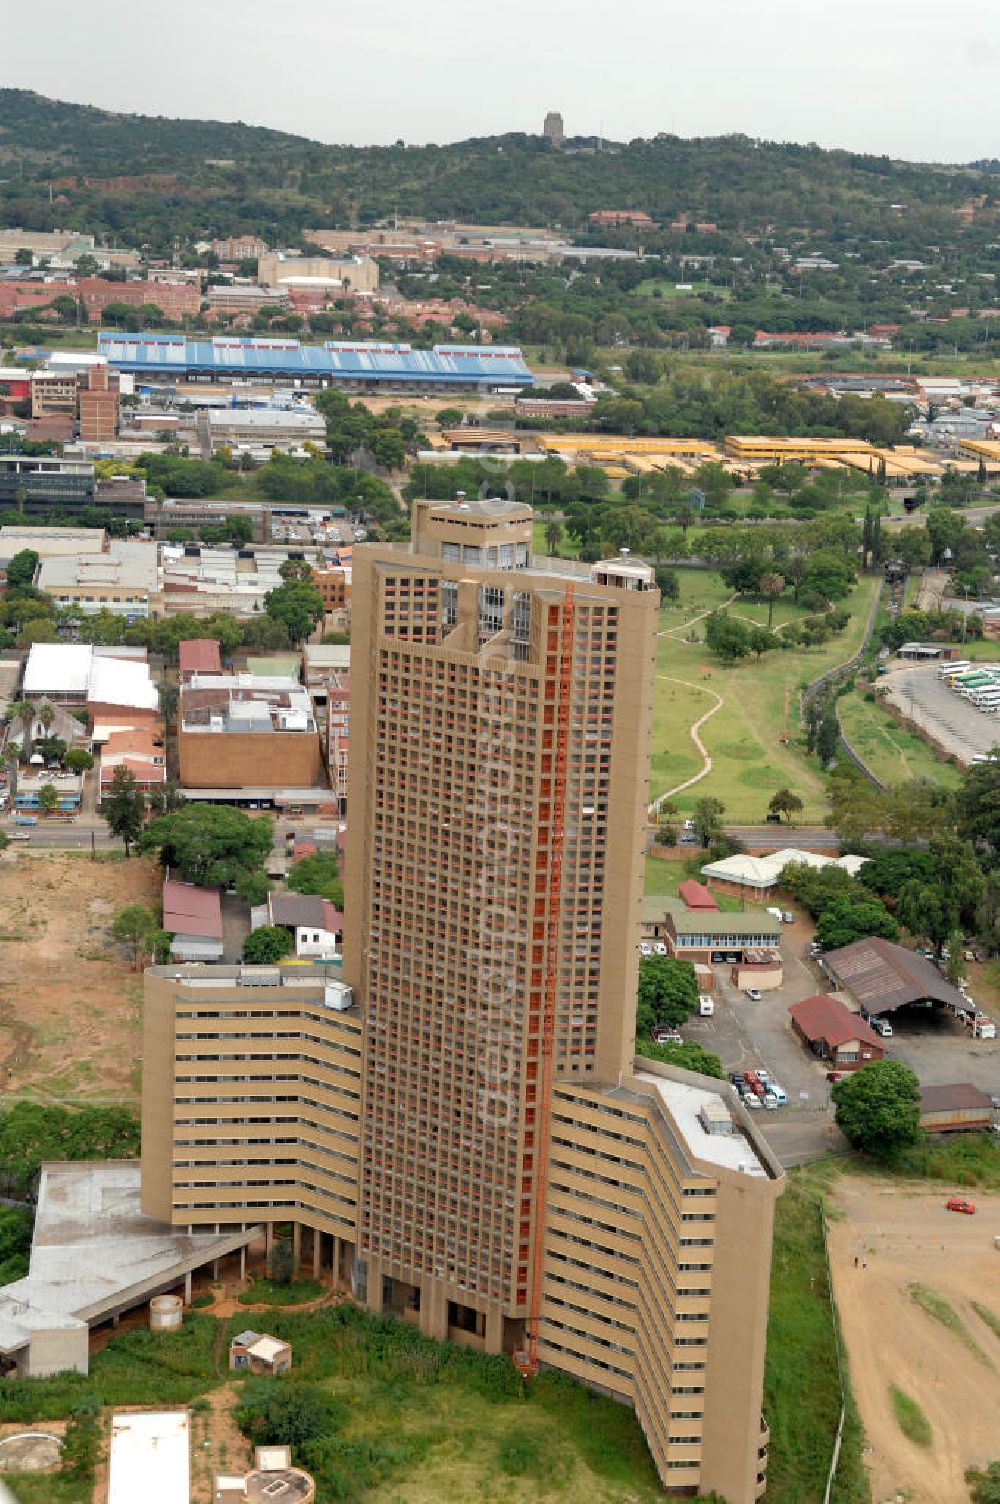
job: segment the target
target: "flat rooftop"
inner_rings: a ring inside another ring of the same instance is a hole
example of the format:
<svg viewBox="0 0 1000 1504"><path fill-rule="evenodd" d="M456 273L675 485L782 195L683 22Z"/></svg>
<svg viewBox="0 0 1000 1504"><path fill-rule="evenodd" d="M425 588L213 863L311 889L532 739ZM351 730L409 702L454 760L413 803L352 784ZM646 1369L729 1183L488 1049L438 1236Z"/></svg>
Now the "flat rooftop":
<svg viewBox="0 0 1000 1504"><path fill-rule="evenodd" d="M142 1214L140 1202L140 1161L134 1160L49 1164L42 1166L28 1275L0 1289L0 1351L14 1351L29 1341L31 1330L97 1321L125 1309L205 1263L247 1243L254 1233L230 1229L220 1236L213 1233L187 1234Z"/></svg>
<svg viewBox="0 0 1000 1504"><path fill-rule="evenodd" d="M770 1177L771 1173L737 1119L733 1119L733 1131L729 1133L708 1133L702 1124L699 1114L706 1106L713 1114L720 1104L732 1117L731 1108L722 1093L639 1070L636 1079L653 1088L666 1109L692 1159L755 1177Z"/></svg>
<svg viewBox="0 0 1000 1504"><path fill-rule="evenodd" d="M112 1416L108 1504L181 1504L190 1504L190 1432L189 1415L187 1409L164 1412L117 1412Z"/></svg>

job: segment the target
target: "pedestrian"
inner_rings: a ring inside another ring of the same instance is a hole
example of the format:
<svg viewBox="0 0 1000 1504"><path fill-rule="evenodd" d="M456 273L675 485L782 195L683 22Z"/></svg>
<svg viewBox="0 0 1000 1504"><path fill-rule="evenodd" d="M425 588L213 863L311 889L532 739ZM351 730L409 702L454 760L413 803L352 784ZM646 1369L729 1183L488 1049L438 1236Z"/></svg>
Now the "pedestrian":
<svg viewBox="0 0 1000 1504"><path fill-rule="evenodd" d="M856 1254L854 1260L854 1265L856 1269L859 1267L859 1258Z"/></svg>
<svg viewBox="0 0 1000 1504"><path fill-rule="evenodd" d="M863 1259L862 1267L865 1271L868 1266L867 1258Z"/></svg>

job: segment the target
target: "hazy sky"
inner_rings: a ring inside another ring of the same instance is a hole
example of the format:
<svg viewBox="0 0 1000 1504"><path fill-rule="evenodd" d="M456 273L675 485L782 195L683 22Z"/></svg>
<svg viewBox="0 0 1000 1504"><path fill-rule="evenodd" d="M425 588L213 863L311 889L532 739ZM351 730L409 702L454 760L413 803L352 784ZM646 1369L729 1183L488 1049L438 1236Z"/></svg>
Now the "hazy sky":
<svg viewBox="0 0 1000 1504"><path fill-rule="evenodd" d="M0 84L29 88L64 99L141 113L246 120L334 142L445 141L509 130L539 131L547 108L562 110L568 133L598 133L619 139L665 131L691 136L736 131L771 139L809 141L929 160L962 160L1000 155L1000 5L997 0L965 0L956 8L935 0L581 0L353 0L341 7L332 0L49 0L40 18L31 5L5 5L0 23Z"/></svg>

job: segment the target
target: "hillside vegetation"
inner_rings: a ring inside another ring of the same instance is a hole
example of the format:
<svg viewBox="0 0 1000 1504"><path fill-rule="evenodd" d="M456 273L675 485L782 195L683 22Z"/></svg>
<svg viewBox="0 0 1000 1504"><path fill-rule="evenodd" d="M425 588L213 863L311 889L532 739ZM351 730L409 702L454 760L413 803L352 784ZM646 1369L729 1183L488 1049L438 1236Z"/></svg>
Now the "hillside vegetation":
<svg viewBox="0 0 1000 1504"><path fill-rule="evenodd" d="M39 230L70 222L96 234L170 242L176 234L232 232L246 227L293 240L304 225L364 223L391 214L554 225L573 230L594 209L614 205L643 209L665 225L682 210L718 224L721 234L757 231L773 236L795 226L842 236L877 236L891 244L954 234L954 209L976 191L990 193L994 179L966 168L936 169L843 151L759 141L742 136L684 139L668 135L582 152L555 152L542 137L512 134L442 145L373 147L327 146L283 132L235 123L127 115L47 99L24 90L0 89L0 168L18 166L0 187L0 211L5 222ZM890 205L902 202L909 211L902 221ZM55 202L49 204L48 181L53 181Z"/></svg>

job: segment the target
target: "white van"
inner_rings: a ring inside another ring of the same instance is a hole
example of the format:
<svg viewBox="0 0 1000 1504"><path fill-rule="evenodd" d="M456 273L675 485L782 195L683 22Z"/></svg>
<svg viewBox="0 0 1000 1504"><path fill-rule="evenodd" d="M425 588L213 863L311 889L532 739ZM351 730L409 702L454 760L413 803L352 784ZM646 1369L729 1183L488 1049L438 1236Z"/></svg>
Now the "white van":
<svg viewBox="0 0 1000 1504"><path fill-rule="evenodd" d="M768 907L766 912L780 924L783 920L783 914L781 909L777 907Z"/></svg>
<svg viewBox="0 0 1000 1504"><path fill-rule="evenodd" d="M768 1092L774 1096L778 1106L786 1105L788 1100L786 1091L777 1082L770 1081L767 1088Z"/></svg>
<svg viewBox="0 0 1000 1504"><path fill-rule="evenodd" d="M711 996L704 994L699 994L699 1015L703 1017L709 1017L714 1015L714 1001Z"/></svg>

